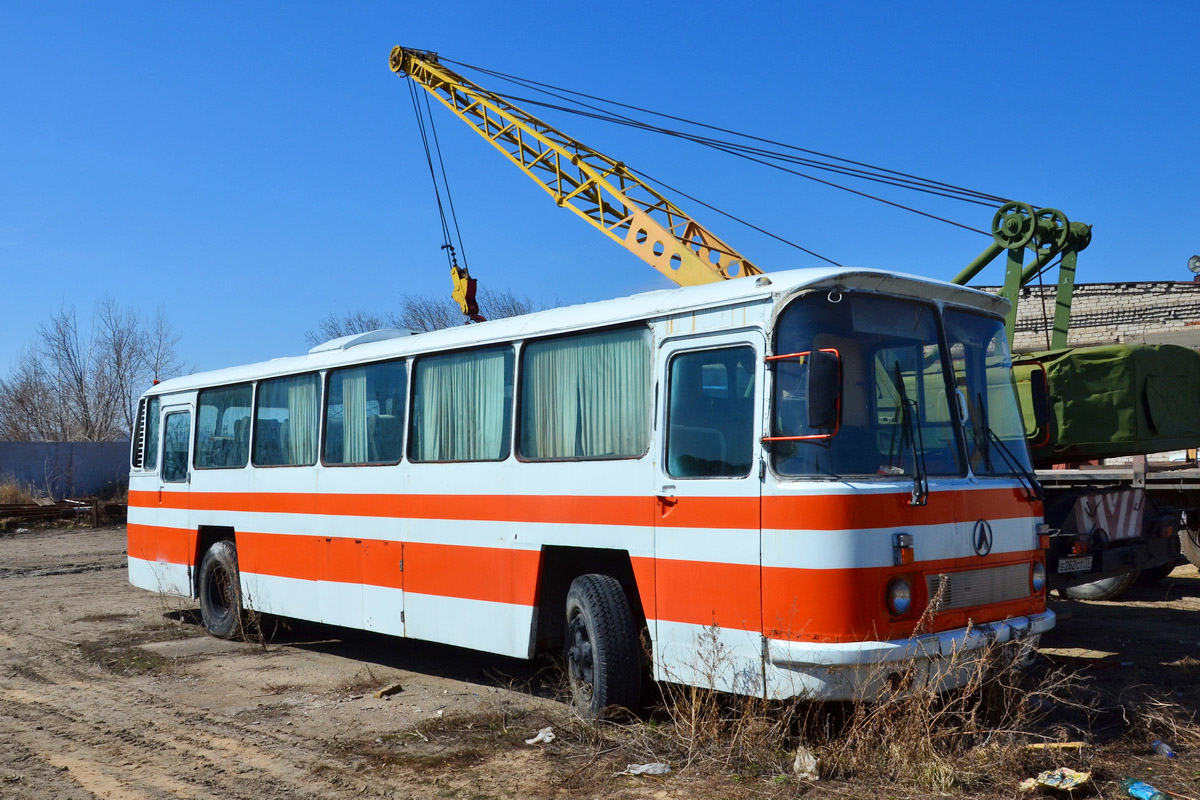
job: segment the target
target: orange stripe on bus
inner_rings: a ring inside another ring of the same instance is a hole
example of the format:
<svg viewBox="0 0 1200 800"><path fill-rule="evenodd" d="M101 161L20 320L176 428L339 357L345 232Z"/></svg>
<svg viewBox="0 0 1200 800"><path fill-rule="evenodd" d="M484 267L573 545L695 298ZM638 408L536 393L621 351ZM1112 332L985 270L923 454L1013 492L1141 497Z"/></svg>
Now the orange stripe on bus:
<svg viewBox="0 0 1200 800"><path fill-rule="evenodd" d="M981 489L961 491L931 491L925 506L910 506L911 493L864 493L821 495L763 496L762 528L773 530L837 530L943 524L957 522L973 522L979 518L993 519L1030 518L1042 516L1041 503L1030 503L1018 489Z"/></svg>
<svg viewBox="0 0 1200 800"><path fill-rule="evenodd" d="M678 497L660 501L649 495L640 497L470 495L166 492L130 491L130 507L395 518L460 521L501 521L541 523L711 528L759 528L759 498L755 497ZM909 506L910 493L765 496L761 499L761 528L780 530L836 530L941 524L988 519L1034 518L1041 514L1041 504L1029 502L1018 489L934 490L925 506Z"/></svg>
<svg viewBox="0 0 1200 800"><path fill-rule="evenodd" d="M263 533L240 531L236 535L239 567L243 572L310 581L328 581L369 585L434 595L531 606L536 603L540 551L395 542L387 540ZM149 560L163 560L151 554L154 537L163 542L179 542L187 532L179 529L155 528L142 531L150 526L130 526L130 555ZM191 564L195 541L190 549L176 547L170 562Z"/></svg>
<svg viewBox="0 0 1200 800"><path fill-rule="evenodd" d="M537 602L540 551L410 543L405 543L404 589L411 592L532 606Z"/></svg>
<svg viewBox="0 0 1200 800"><path fill-rule="evenodd" d="M1028 564L1034 556L1033 552L1007 553L1003 559L986 560L973 557L922 562L909 568L877 567L836 570L764 567L762 600L765 611L764 632L768 637L801 641L848 641L872 638L891 639L908 637L914 633L921 611L928 602L924 576L968 568L995 567L1017 563ZM888 583L897 576L907 577L911 589L913 613L902 618L893 618L887 610L886 598ZM1038 613L1044 610L1044 597L1031 595L991 606L988 616L994 619ZM963 627L970 619L979 617L979 607L939 612L928 627L931 632Z"/></svg>
<svg viewBox="0 0 1200 800"><path fill-rule="evenodd" d="M657 559L655 563L657 604L655 618L664 620L731 629L761 630L760 568L756 565L748 565L661 559Z"/></svg>
<svg viewBox="0 0 1200 800"><path fill-rule="evenodd" d="M654 504L653 496L632 497L482 495L362 494L211 492L164 492L160 503L158 492L131 491L128 498L131 507L322 515L448 520L506 521L614 525L651 525Z"/></svg>
<svg viewBox="0 0 1200 800"><path fill-rule="evenodd" d="M913 634L920 610L926 602L924 574L1027 562L1036 554L1022 551L997 559L964 558L922 562L909 569L886 567L843 569L806 569L638 557L631 560L646 618L700 625L760 631L773 638L821 642L903 638ZM330 581L386 587L431 595L531 606L537 603L540 551L303 535L237 532L239 567L246 572L310 581ZM139 559L193 565L195 534L185 529L129 524L129 555ZM903 573L913 589L914 615L898 620L890 618L884 605L887 582ZM997 618L1043 612L1044 599L1032 596L993 606L988 615ZM930 630L936 631L965 626L980 610L972 608L938 613Z"/></svg>
<svg viewBox="0 0 1200 800"><path fill-rule="evenodd" d="M657 610L652 618L697 625L763 631L768 637L798 641L829 642L904 638L912 635L927 599L923 575L981 566L982 559L969 558L924 562L907 571L891 567L844 569L808 569L726 564L660 559L655 562ZM913 614L899 619L891 617L885 605L888 581L901 573L908 578L913 591ZM1000 618L1043 612L1044 600L1033 595L993 606L989 616ZM938 613L927 629L937 631L961 627L980 615L978 607ZM1028 562L1032 552L1008 554L1005 559L986 561L989 567Z"/></svg>
<svg viewBox="0 0 1200 800"><path fill-rule="evenodd" d="M192 530L128 523L127 528L127 552L129 556L148 561L190 565L194 559L196 544L196 534Z"/></svg>

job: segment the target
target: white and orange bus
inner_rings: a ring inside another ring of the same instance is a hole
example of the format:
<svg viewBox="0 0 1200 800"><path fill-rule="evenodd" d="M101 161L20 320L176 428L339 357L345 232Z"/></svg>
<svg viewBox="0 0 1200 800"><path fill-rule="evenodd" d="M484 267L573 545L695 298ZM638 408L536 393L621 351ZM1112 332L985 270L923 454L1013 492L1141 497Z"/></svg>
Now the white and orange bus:
<svg viewBox="0 0 1200 800"><path fill-rule="evenodd" d="M132 450L128 535L129 577L135 586L199 600L204 625L216 636L236 636L246 609L521 657L556 649L564 655L576 706L593 715L609 704L636 705L645 669L656 679L773 698L847 699L872 694L894 666L914 663L933 680L948 657L995 641L1033 643L1055 620L1046 608L1040 502L1032 479L1001 317L1005 301L953 285L877 271L808 269L652 293L422 334L386 330L334 340L300 356L173 379L154 387L141 399Z"/></svg>

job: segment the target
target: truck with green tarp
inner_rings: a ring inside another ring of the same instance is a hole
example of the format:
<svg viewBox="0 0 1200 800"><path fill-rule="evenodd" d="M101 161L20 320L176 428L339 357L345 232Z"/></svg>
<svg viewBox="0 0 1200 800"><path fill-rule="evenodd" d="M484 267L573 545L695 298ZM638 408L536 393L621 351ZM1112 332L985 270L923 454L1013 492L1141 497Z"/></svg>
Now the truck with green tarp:
<svg viewBox="0 0 1200 800"><path fill-rule="evenodd" d="M1047 552L1047 567L1061 593L1086 600L1116 597L1136 580L1151 582L1167 575L1175 565L1181 548L1194 562L1200 554L1195 531L1200 521L1200 471L1186 455L1200 443L1200 352L1173 345L1114 345L1055 349L1018 356L1014 368L1034 464L1045 494L1044 517L1057 534ZM1178 462L1149 456L1173 452L1182 456Z"/></svg>
<svg viewBox="0 0 1200 800"><path fill-rule="evenodd" d="M1068 220L1061 211L1013 202L1002 207L993 218L993 244L953 280L963 285L1001 253L1007 253L1006 279L999 293L1011 302L1006 326L1011 349L1021 290L1058 258L1058 275L1049 350L1014 355L1013 366L1036 477L1043 493L1047 533L1042 536L1050 587L1076 599L1111 599L1140 579L1146 583L1166 576L1178 562L1180 552L1200 566L1200 469L1195 467L1195 450L1200 444L1200 353L1179 346L1117 344L1067 347L1067 335L1077 256L1091 241L1091 227ZM1153 454L1185 453L1182 461L1156 460ZM1032 264L1022 264L1026 250L1035 255Z"/></svg>

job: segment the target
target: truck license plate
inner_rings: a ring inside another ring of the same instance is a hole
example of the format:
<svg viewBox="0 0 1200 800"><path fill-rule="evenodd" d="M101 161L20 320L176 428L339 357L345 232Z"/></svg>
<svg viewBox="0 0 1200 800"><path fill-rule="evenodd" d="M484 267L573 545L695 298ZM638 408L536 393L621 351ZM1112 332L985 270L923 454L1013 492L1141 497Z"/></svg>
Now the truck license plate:
<svg viewBox="0 0 1200 800"><path fill-rule="evenodd" d="M1093 555L1088 555L1064 558L1059 559L1057 567L1058 574L1088 571L1091 569L1093 561Z"/></svg>

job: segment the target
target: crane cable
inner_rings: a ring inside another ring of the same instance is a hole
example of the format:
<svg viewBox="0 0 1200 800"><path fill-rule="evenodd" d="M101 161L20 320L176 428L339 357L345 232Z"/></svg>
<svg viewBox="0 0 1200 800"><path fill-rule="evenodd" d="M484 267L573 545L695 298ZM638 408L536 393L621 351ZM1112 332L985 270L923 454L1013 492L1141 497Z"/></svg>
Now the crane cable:
<svg viewBox="0 0 1200 800"><path fill-rule="evenodd" d="M553 106L530 98L513 98L563 111L688 139L698 143L732 148L858 178L987 206L1009 202L1008 198L855 160L833 155L787 143L617 101L449 59L443 60L589 108L598 113L590 114L566 107ZM640 121L628 116L611 112L594 105L566 97L559 92L659 117L777 147L851 165L847 167L735 142L672 130ZM837 188L846 188L832 183Z"/></svg>
<svg viewBox="0 0 1200 800"><path fill-rule="evenodd" d="M700 205L771 238L834 266L843 266L836 261L746 220L653 177L644 172L625 165L627 169L636 174ZM599 119L606 119L606 116L588 114L569 107L558 106L530 99L511 97L492 92L507 100L514 100L584 116L594 116ZM660 129L624 115L612 114L606 121L629 125L631 127L647 129L655 132L670 133L665 129ZM504 74L458 62L451 59L441 59L451 63L469 68L513 82L522 80ZM579 104L601 112L601 109L586 103ZM554 95L570 103L570 98ZM560 90L576 94L582 94L564 89Z"/></svg>
<svg viewBox="0 0 1200 800"><path fill-rule="evenodd" d="M435 194L444 242L442 249L446 251L449 264L453 269L458 267L456 253L461 254L464 270L467 265L467 259L447 177L429 101L427 93L420 92L424 97L425 106L423 115L417 86L411 81L409 85L411 99ZM434 167L434 153L436 155L446 196L446 200L457 241L457 249L452 239L445 206L443 204L437 174ZM433 145L431 149L430 142L431 138Z"/></svg>

